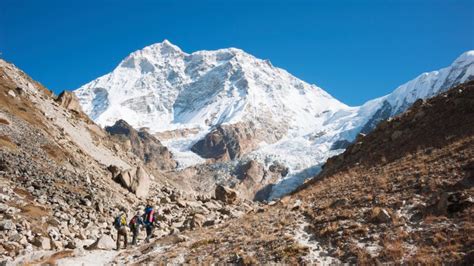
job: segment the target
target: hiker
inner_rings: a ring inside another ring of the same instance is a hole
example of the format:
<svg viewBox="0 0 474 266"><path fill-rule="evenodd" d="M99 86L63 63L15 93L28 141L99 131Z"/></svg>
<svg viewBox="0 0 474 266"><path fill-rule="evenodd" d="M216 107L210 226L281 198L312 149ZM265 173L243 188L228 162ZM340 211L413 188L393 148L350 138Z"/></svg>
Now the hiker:
<svg viewBox="0 0 474 266"><path fill-rule="evenodd" d="M140 230L140 226L142 226L144 225L142 217L140 211L138 211L135 216L131 219L129 223L129 227L133 235L132 238L132 245L136 245L137 243L137 238Z"/></svg>
<svg viewBox="0 0 474 266"><path fill-rule="evenodd" d="M117 240L116 245L118 251L120 248L120 238L123 237L124 239L124 247L127 248L127 220L126 211L125 209L121 209L121 213L115 218L114 222L114 226L117 231Z"/></svg>
<svg viewBox="0 0 474 266"><path fill-rule="evenodd" d="M147 205L145 208L145 214L144 212L143 218L147 236L146 239L147 244L149 242L153 232L154 222L154 210L152 206L151 205Z"/></svg>

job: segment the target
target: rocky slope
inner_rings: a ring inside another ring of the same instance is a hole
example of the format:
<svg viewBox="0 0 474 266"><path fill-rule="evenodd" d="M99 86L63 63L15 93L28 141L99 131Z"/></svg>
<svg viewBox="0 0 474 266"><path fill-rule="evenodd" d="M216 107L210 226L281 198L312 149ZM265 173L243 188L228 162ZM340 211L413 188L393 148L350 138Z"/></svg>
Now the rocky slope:
<svg viewBox="0 0 474 266"><path fill-rule="evenodd" d="M113 259L113 263L223 263L250 264L277 263L335 263L340 262L368 264L380 263L469 264L473 263L474 203L473 199L474 157L474 81L454 88L428 101L419 101L404 114L380 125L366 137L361 137L342 154L330 160L322 173L298 192L250 212L238 219L215 226L185 233L182 238L164 237L149 245L123 252Z"/></svg>
<svg viewBox="0 0 474 266"><path fill-rule="evenodd" d="M171 152L157 139L152 135L143 129L139 131L136 130L123 120L118 120L113 126L105 127L105 131L107 132L116 138L117 142L122 142L125 147L125 150L129 150L141 159L149 169L156 171L166 171L175 170L177 166L176 162L172 157Z"/></svg>
<svg viewBox="0 0 474 266"><path fill-rule="evenodd" d="M255 208L252 202L235 204L197 195L183 188L162 170L168 167L172 169L175 165L165 147L145 132L137 132L130 128L130 134L124 134L130 145L136 147L136 153L127 152L127 144L95 125L82 111L73 94L64 93L57 97L11 64L0 59L0 264L47 263L53 253L57 257L86 252L83 247L99 240L92 248L111 249L114 245L115 232L112 226L113 217L124 207L131 216L146 203L159 206L162 213L160 227L155 236L178 234L182 231L212 224L218 224L232 217L237 217ZM154 153L156 149L163 153Z"/></svg>
<svg viewBox="0 0 474 266"><path fill-rule="evenodd" d="M473 183L474 173L474 82L468 82L427 101L419 100L404 114L381 124L367 136L362 136L342 154L329 160L320 175L294 196L304 200L305 215L314 224L312 231L316 237L335 247L335 253L340 259L365 263L380 261L419 263L464 263L469 264L473 263L474 197Z"/></svg>
<svg viewBox="0 0 474 266"><path fill-rule="evenodd" d="M274 184L264 187L269 199L279 197L293 190L310 177L319 172L322 165L328 158L341 152L351 143L360 132L368 133L380 122L404 111L417 99L429 98L453 86L474 78L474 52L470 51L463 54L447 68L423 74L398 88L392 93L357 107L349 107L338 101L316 86L305 83L282 69L272 66L268 60L262 60L235 48L212 51L200 51L189 54L182 51L166 40L130 54L112 72L86 84L75 91L85 112L101 126L111 125L121 118L137 129L145 127L170 149L179 169L207 167L199 164L217 164L210 167L221 170L222 163L229 162L225 168L251 160L259 161L267 172L272 164L284 164L288 169L288 175L273 180ZM238 184L236 175L233 180L225 178L231 183ZM260 191L256 190L247 198L252 198Z"/></svg>

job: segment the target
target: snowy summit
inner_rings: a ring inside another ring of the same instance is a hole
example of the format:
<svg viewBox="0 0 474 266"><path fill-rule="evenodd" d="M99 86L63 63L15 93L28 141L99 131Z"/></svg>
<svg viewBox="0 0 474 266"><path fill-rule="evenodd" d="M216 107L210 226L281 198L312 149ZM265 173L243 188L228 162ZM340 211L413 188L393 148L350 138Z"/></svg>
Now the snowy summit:
<svg viewBox="0 0 474 266"><path fill-rule="evenodd" d="M474 78L474 51L463 53L450 67L424 74L398 88L391 94L368 102L360 107L350 107L339 101L317 86L304 82L282 69L275 67L267 60L259 59L239 49L231 48L212 51L199 51L189 54L166 40L131 53L110 73L88 83L75 91L85 112L96 122L102 126L112 125L121 118L136 128L147 127L152 133L162 134L172 132L188 132L179 134L169 134L162 138L182 167L205 162L191 151L191 147L217 126L241 124L262 133L255 136L256 145L245 157L258 160L268 166L269 162L278 161L289 167L290 173L274 190L274 196L279 196L293 189L307 178L317 173L327 158L343 151L347 144L352 141L358 133L370 131L381 121L406 110L418 98L428 98L452 86Z"/></svg>

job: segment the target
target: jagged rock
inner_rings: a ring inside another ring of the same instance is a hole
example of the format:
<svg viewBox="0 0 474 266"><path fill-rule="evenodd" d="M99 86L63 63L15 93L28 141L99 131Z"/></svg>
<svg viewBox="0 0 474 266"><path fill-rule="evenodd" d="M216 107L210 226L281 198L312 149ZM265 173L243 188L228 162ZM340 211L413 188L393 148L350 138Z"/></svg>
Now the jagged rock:
<svg viewBox="0 0 474 266"><path fill-rule="evenodd" d="M22 247L19 243L13 242L4 242L6 243L2 243L3 248L12 254L17 255L19 254Z"/></svg>
<svg viewBox="0 0 474 266"><path fill-rule="evenodd" d="M257 141L256 135L258 134L256 129L253 124L237 123L238 124L226 125L219 125L202 139L197 142L192 148L192 151L204 158L212 158L225 161L228 160L232 160L240 157L243 153L251 151L252 149L256 147Z"/></svg>
<svg viewBox="0 0 474 266"><path fill-rule="evenodd" d="M142 167L136 167L138 168L133 168L129 170L123 171L116 176L115 180L130 191L134 193L139 197L146 197L148 194L151 181L149 176Z"/></svg>
<svg viewBox="0 0 474 266"><path fill-rule="evenodd" d="M145 130L137 131L124 120L119 120L112 126L106 127L105 130L122 141L129 143L132 153L138 156L144 162L146 166L158 170L171 170L177 168L177 163L173 158L172 153L156 138Z"/></svg>
<svg viewBox="0 0 474 266"><path fill-rule="evenodd" d="M51 240L51 245L53 249L58 250L62 250L63 248L64 247L62 242L61 241L57 241L53 240L52 242Z"/></svg>
<svg viewBox="0 0 474 266"><path fill-rule="evenodd" d="M7 212L8 208L9 208L8 205L4 204L0 204L0 213L4 213Z"/></svg>
<svg viewBox="0 0 474 266"><path fill-rule="evenodd" d="M61 237L61 235L58 229L53 227L49 227L51 228L48 228L48 234L52 240L56 241L60 239Z"/></svg>
<svg viewBox="0 0 474 266"><path fill-rule="evenodd" d="M222 207L218 202L214 201L209 201L205 203L204 202L204 206L208 209L212 211L214 211Z"/></svg>
<svg viewBox="0 0 474 266"><path fill-rule="evenodd" d="M103 235L97 239L94 243L87 247L87 249L91 250L95 249L110 250L114 249L116 244L114 240L108 235Z"/></svg>
<svg viewBox="0 0 474 266"><path fill-rule="evenodd" d="M221 186L223 185L217 185L215 191L215 195L216 199L226 203L228 204L232 204L236 202L238 198L237 197L237 192L227 187Z"/></svg>
<svg viewBox="0 0 474 266"><path fill-rule="evenodd" d="M32 244L37 247L44 250L48 250L51 249L51 241L49 238L40 236L38 236L33 239Z"/></svg>
<svg viewBox="0 0 474 266"><path fill-rule="evenodd" d="M187 202L181 199L177 199L176 201L176 205L182 208L185 208L187 206Z"/></svg>
<svg viewBox="0 0 474 266"><path fill-rule="evenodd" d="M65 108L78 114L83 114L82 108L77 97L74 93L68 91L64 91L57 97L56 101L59 105Z"/></svg>
<svg viewBox="0 0 474 266"><path fill-rule="evenodd" d="M376 207L372 209L370 215L370 221L374 223L391 223L392 221L392 220L391 216L387 210L383 208Z"/></svg>
<svg viewBox="0 0 474 266"><path fill-rule="evenodd" d="M281 177L285 177L288 173L289 172L289 168L283 164L275 161L271 166L270 164L269 171L273 173L277 173L281 175Z"/></svg>
<svg viewBox="0 0 474 266"><path fill-rule="evenodd" d="M204 215L200 214L194 214L190 222L191 229L198 228L202 227L205 221L206 221L206 217Z"/></svg>
<svg viewBox="0 0 474 266"><path fill-rule="evenodd" d="M2 220L4 221L0 221L0 230L4 230L8 231L11 230L15 228L15 224L10 220Z"/></svg>
<svg viewBox="0 0 474 266"><path fill-rule="evenodd" d="M261 182L265 174L263 165L254 160L249 160L242 168L242 175L241 179L245 180L250 179L252 182L257 184ZM276 166L272 169L276 171Z"/></svg>
<svg viewBox="0 0 474 266"><path fill-rule="evenodd" d="M73 240L68 241L67 246L66 244L65 248L70 249L76 249L78 247L78 243L77 240L73 239Z"/></svg>

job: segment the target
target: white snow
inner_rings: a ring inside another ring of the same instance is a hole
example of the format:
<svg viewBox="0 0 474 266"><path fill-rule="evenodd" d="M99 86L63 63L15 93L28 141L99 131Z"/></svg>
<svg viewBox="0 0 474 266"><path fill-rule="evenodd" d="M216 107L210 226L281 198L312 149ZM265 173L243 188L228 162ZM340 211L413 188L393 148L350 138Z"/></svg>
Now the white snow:
<svg viewBox="0 0 474 266"><path fill-rule="evenodd" d="M200 129L200 133L184 138L168 139L163 143L171 149L181 168L203 163L204 159L189 151L193 144L203 137L216 125L252 122L262 131L268 131L268 125L283 130L284 136L275 142L261 143L260 147L246 156L258 160L268 166L276 159L289 167L289 175L275 186L272 197L278 197L294 189L307 178L314 176L328 158L344 150L332 148L335 142L343 140L353 141L362 128L387 102L392 116L404 111L419 98L425 99L464 81L474 78L474 51L465 52L449 67L423 74L398 88L391 94L369 101L362 106L350 107L337 100L320 88L298 79L282 69L272 66L269 61L256 58L239 49L232 48L213 51L200 51L189 54L182 51L166 40L130 54L111 72L83 86L75 91L85 111L94 121L103 126L110 125L119 119L123 119L136 128L148 127L152 133L178 129Z"/></svg>

